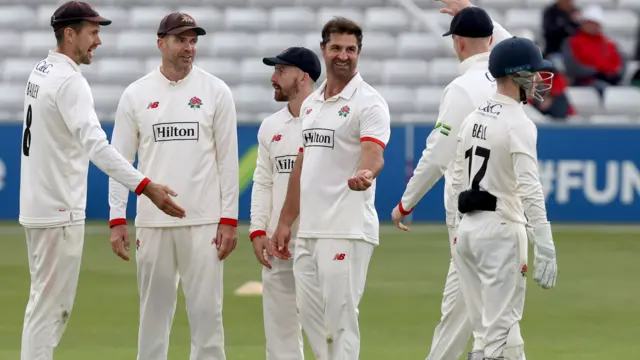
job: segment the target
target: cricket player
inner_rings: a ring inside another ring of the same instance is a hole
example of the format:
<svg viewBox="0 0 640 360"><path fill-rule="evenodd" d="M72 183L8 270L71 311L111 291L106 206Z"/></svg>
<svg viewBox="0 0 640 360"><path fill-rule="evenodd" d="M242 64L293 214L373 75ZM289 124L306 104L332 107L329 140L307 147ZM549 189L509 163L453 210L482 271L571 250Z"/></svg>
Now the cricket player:
<svg viewBox="0 0 640 360"><path fill-rule="evenodd" d="M449 30L444 36L452 36L455 50L460 62L459 69L460 75L445 88L442 96L437 124L427 139L426 147L410 180L400 202L392 212L392 219L400 229L409 230L402 222L403 218L411 213L414 207L422 198L440 179L444 174L445 180L445 198L446 220L452 257L456 255L454 250L456 204L451 187L451 174L457 141L457 134L464 119L496 90L495 80L488 75L488 61L490 48L511 36L504 28L492 20L483 9L474 7L467 1L444 1L447 6L441 12L454 15ZM444 289L441 310L441 320L434 332L431 348L426 360L458 360L464 351L471 335L472 329L459 288L459 275L451 258Z"/></svg>
<svg viewBox="0 0 640 360"><path fill-rule="evenodd" d="M473 328L484 347L476 358L487 360L501 359L510 360L523 360L524 345L519 326L524 307L527 264L527 220L533 231L532 242L534 246L535 280L545 289L555 286L557 269L555 248L546 214L545 203L537 166L537 128L525 113L524 106L530 98L542 99L551 86L552 63L543 59L539 49L531 40L513 37L498 44L489 55L489 71L497 83L497 92L465 119L460 130L454 166L452 186L458 202L457 209L462 216L457 229L457 240L455 246L458 256L454 257L460 277L460 284Z"/></svg>
<svg viewBox="0 0 640 360"><path fill-rule="evenodd" d="M276 256L287 259L292 255L288 249L294 222L299 215L299 226L295 243L294 272L300 321L317 359L344 360L355 360L359 358L360 338L358 319L358 306L364 291L368 266L374 248L379 242L379 222L374 204L376 179L383 166L383 151L390 138L390 117L388 105L378 92L363 80L357 70L357 64L362 45L362 29L350 19L338 17L327 22L323 28L320 44L327 71L327 79L304 102L301 108L302 144L290 177L286 198L273 239L273 251Z"/></svg>
<svg viewBox="0 0 640 360"><path fill-rule="evenodd" d="M189 216L182 219L173 219L157 211L145 200L138 200L136 220L136 258L138 287L140 299L140 318L138 342L138 360L167 360L170 331L176 306L178 280L182 282L191 334L191 360L225 360L222 312L223 286L223 261L236 247L239 188L239 175L236 112L230 89L223 81L193 65L198 39L207 33L186 13L172 13L162 18L157 31L157 44L163 58L159 66L126 88L118 105L111 144L131 163L138 154L138 168L158 178L170 180L174 183ZM112 181L109 185L111 244L115 252L126 261L130 242L126 224L127 193L122 186Z"/></svg>
<svg viewBox="0 0 640 360"><path fill-rule="evenodd" d="M25 229L31 283L29 299L26 309L22 337L21 360L51 360L64 332L74 303L82 257L87 189L87 177L90 161L110 177L123 184L124 192L133 191L139 195L144 194L150 202L172 217L184 217L184 210L176 205L170 196L177 195L166 186L153 183L133 167L109 144L95 112L91 90L80 69L80 64L90 65L95 50L101 43L99 36L100 26L110 25L111 21L101 16L88 3L72 1L62 4L50 18L57 42L56 50L51 50L46 58L35 64L25 88L23 137L21 153L20 202L19 222Z"/></svg>
<svg viewBox="0 0 640 360"><path fill-rule="evenodd" d="M275 101L288 103L284 108L263 120L258 131L258 157L253 179L251 202L251 215L250 236L256 257L260 263L264 265L262 269L264 326L266 338L266 358L270 360L300 360L304 359L302 334L296 304L295 284L292 260L275 258L271 250L270 239L278 224L278 219L285 199L289 177L294 165L300 145L301 126L300 121L300 108L303 102L313 91L313 87L321 74L321 65L316 53L303 47L291 47L274 57L262 59L265 65L274 66L274 72L271 79ZM292 233L296 234L297 220L292 227ZM288 246L291 252L295 252L292 241Z"/></svg>

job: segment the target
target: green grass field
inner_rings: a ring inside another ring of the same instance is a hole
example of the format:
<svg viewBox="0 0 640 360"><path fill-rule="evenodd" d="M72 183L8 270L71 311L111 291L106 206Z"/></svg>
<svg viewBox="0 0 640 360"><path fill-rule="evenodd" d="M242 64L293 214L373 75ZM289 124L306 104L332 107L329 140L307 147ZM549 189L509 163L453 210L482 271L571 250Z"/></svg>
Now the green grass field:
<svg viewBox="0 0 640 360"><path fill-rule="evenodd" d="M557 288L547 291L540 288L530 279L522 328L528 358L561 360L618 359L636 359L640 353L640 293L639 280L640 228L566 227L555 226L554 230L559 257L559 274ZM360 314L362 335L361 360L423 360L428 353L433 330L439 319L441 295L449 260L447 239L444 226L429 226L416 226L412 233L402 233L388 227L383 227L380 246L374 252ZM92 224L87 226L84 257L75 307L61 345L55 354L58 360L94 360L135 359L136 351L138 304L134 260L128 263L122 261L111 252L106 228ZM264 340L260 297L236 297L233 291L246 282L260 280L260 266L255 260L243 226L238 247L225 264L224 322L226 331L227 359L264 359ZM0 360L19 359L22 320L28 295L29 279L24 237L20 227L6 224L0 227L0 281L2 288L0 295ZM182 298L180 298L173 328L169 359L189 359L189 331Z"/></svg>

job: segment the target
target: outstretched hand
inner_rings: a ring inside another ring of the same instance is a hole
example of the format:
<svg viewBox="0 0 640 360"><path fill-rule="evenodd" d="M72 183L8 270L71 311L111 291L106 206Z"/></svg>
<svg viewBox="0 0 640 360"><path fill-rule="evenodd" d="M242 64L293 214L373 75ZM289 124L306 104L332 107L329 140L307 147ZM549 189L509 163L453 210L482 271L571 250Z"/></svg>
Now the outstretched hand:
<svg viewBox="0 0 640 360"><path fill-rule="evenodd" d="M469 7L474 6L467 0L437 0L443 3L447 7L440 9L440 13L447 14L454 16L463 9Z"/></svg>
<svg viewBox="0 0 640 360"><path fill-rule="evenodd" d="M350 189L354 191L364 191L371 187L373 180L373 173L369 170L359 170L356 174L347 181Z"/></svg>

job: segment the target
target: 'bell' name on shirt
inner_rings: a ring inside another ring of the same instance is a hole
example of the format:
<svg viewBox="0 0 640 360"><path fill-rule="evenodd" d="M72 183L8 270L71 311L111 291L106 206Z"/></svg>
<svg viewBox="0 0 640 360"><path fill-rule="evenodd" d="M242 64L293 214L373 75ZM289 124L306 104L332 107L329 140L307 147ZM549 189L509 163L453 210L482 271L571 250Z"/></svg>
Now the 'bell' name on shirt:
<svg viewBox="0 0 640 360"><path fill-rule="evenodd" d="M275 157L275 161L276 169L278 173L291 173L292 170L294 166L297 155L286 155L282 156L279 156Z"/></svg>
<svg viewBox="0 0 640 360"><path fill-rule="evenodd" d="M153 125L155 142L168 141L180 141L193 140L197 141L199 137L199 122L178 122L174 123L161 123Z"/></svg>
<svg viewBox="0 0 640 360"><path fill-rule="evenodd" d="M486 133L487 127L486 125L478 124L477 123L473 125L472 136L473 138L477 138L482 140L486 140Z"/></svg>
<svg viewBox="0 0 640 360"><path fill-rule="evenodd" d="M335 131L331 129L313 128L303 130L303 134L304 144L305 147L325 147L333 149L334 145L334 135Z"/></svg>

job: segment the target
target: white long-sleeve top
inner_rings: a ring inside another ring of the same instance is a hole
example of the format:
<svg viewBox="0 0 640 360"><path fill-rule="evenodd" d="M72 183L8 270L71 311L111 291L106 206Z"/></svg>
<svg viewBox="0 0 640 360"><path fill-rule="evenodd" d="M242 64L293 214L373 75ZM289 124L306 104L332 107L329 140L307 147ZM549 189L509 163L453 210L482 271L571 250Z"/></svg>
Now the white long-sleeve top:
<svg viewBox="0 0 640 360"><path fill-rule="evenodd" d="M487 191L497 198L496 212L506 220L529 225L535 229L539 225L548 223L542 187L539 177L537 159L537 129L534 123L527 117L522 104L511 98L495 93L484 104L465 119L459 132L457 149L453 169L452 183L453 195L456 200L461 192L474 186L478 189Z"/></svg>
<svg viewBox="0 0 640 360"><path fill-rule="evenodd" d="M90 161L109 176L122 184L123 191L128 194L128 189L140 194L149 181L133 167L109 144L95 112L92 92L78 65L65 55L50 50L48 57L36 64L29 77L25 88L23 138L21 151L20 204L19 222L25 227L53 227L84 223L87 192L87 177Z"/></svg>
<svg viewBox="0 0 640 360"><path fill-rule="evenodd" d="M163 75L158 67L126 88L118 104L112 138L112 145L131 163L138 154L138 168L159 182L167 185L177 192L176 202L185 209L186 217L181 219L168 216L154 206L147 198L138 198L135 226L140 227L168 227L220 223L237 226L239 191L239 172L236 110L230 89L223 81L194 65L189 74L181 81L170 81ZM109 181L110 226L126 223L127 192L117 182Z"/></svg>
<svg viewBox="0 0 640 360"><path fill-rule="evenodd" d="M420 200L439 180L444 174L445 184L444 200L446 212L446 221L448 226L453 226L457 204L451 189L451 179L452 163L454 159L457 141L457 135L463 120L496 90L495 81L488 72L488 64L489 52L471 56L460 63L458 68L460 76L453 80L443 91L436 125L426 140L426 147L408 184L399 205L400 211L405 215L409 214ZM502 26L494 21L494 39L491 47L504 40L513 37Z"/></svg>
<svg viewBox="0 0 640 360"><path fill-rule="evenodd" d="M299 118L294 118L286 105L283 109L264 119L260 126L257 137L258 141L258 156L254 173L251 200L250 240L260 236L266 236L271 237L277 227L281 210L285 200L289 180L300 146L301 123ZM297 218L292 227L292 240L296 237L298 222Z"/></svg>

